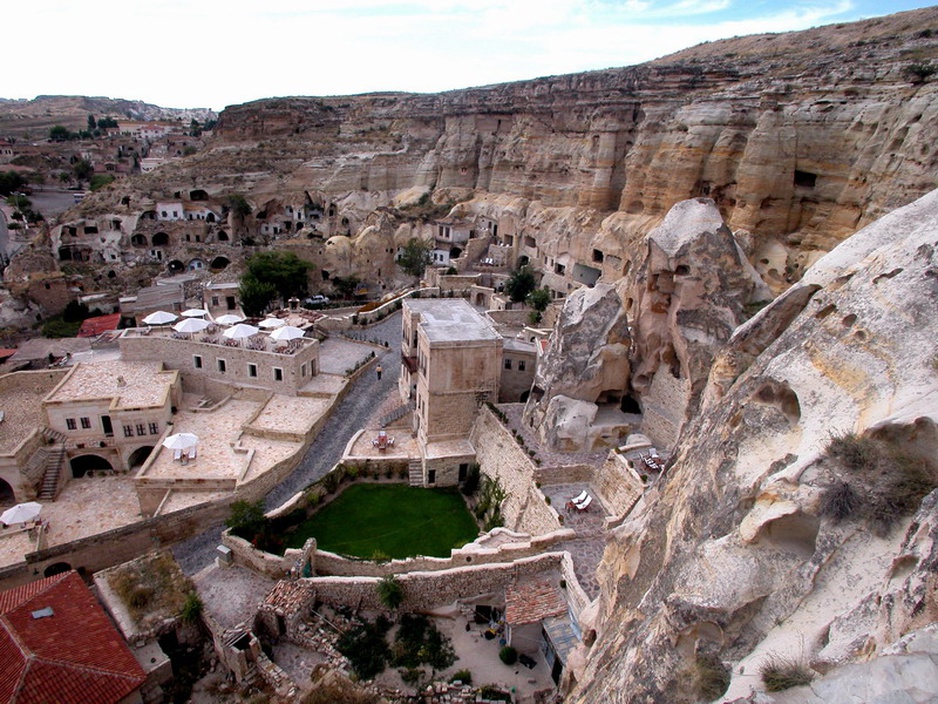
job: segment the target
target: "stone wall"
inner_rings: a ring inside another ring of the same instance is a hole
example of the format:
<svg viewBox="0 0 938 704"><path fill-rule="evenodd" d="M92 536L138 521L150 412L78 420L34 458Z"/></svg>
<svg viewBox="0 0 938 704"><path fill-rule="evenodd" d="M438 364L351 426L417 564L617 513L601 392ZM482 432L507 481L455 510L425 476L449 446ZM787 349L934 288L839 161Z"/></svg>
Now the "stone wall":
<svg viewBox="0 0 938 704"><path fill-rule="evenodd" d="M433 572L472 566L510 563L514 561L539 555L549 551L558 543L572 538L576 533L568 528L522 542L501 544L498 548L484 549L469 546L465 548L452 550L449 558L420 557L384 562L378 562L349 559L330 552L317 550L314 559L316 574L320 576L357 576L382 577L388 574L398 574L414 572Z"/></svg>
<svg viewBox="0 0 938 704"><path fill-rule="evenodd" d="M230 549L235 564L245 567L257 573L273 579L281 579L286 577L295 560L295 556L290 550L283 556L279 556L260 550L248 541L235 535L229 529L222 532L222 544Z"/></svg>
<svg viewBox="0 0 938 704"><path fill-rule="evenodd" d="M171 514L145 519L136 523L92 536L30 553L25 556L27 574L35 571L40 575L49 565L65 561L72 569L83 568L88 574L130 560L159 547L170 545L204 531L221 522L228 516L230 504L234 497L222 499L189 507ZM21 583L23 568L15 565L9 570L0 571L0 590Z"/></svg>
<svg viewBox="0 0 938 704"><path fill-rule="evenodd" d="M641 432L646 435L660 448L668 449L674 446L680 428L684 421L684 413L690 399L690 385L688 380L675 378L663 365L655 373L648 393L642 397L643 422Z"/></svg>
<svg viewBox="0 0 938 704"><path fill-rule="evenodd" d="M458 599L472 598L482 594L501 592L509 584L528 577L561 570L564 553L546 553L507 564L495 564L473 567L463 567L437 572L415 572L396 576L403 589L404 599L400 607L401 611L415 611L449 604ZM378 597L376 586L379 580L374 577L316 577L301 581L316 591L316 598L333 606L346 606L357 609L372 610L385 610Z"/></svg>
<svg viewBox="0 0 938 704"><path fill-rule="evenodd" d="M636 472L629 467L626 459L612 450L598 472L593 485L607 511L616 517L625 515L634 505L644 490L644 483Z"/></svg>
<svg viewBox="0 0 938 704"><path fill-rule="evenodd" d="M532 460L518 444L508 429L503 426L488 407L482 407L469 439L477 451L477 461L480 465L482 473L498 481L509 494L502 506L502 513L507 528L533 535L544 535L560 529L561 525L557 512L545 502L545 498L536 485L536 469Z"/></svg>

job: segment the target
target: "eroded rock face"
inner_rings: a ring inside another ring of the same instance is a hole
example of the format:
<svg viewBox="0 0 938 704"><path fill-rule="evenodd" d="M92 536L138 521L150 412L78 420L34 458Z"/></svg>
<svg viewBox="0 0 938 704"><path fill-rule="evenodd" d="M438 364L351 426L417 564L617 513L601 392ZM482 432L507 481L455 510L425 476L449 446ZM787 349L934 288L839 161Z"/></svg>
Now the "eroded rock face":
<svg viewBox="0 0 938 704"><path fill-rule="evenodd" d="M674 443L683 424L694 412L715 355L745 316L747 306L757 301L770 299L771 295L744 255L713 201L707 198L680 202L671 209L661 225L650 232L646 239L646 259L636 274L626 305L632 322L634 343L632 354L634 369L632 385L647 415L644 431L661 445L668 447Z"/></svg>
<svg viewBox="0 0 938 704"><path fill-rule="evenodd" d="M820 260L788 296L766 308L732 335L700 412L686 430L667 478L644 497L610 538L599 574L602 590L595 642L570 701L690 701L700 696L694 685L699 657L711 655L731 667L732 681L725 697L772 701L803 701L765 693L759 670L770 653L786 656L834 676L839 668L884 654L894 658L895 642L935 621L935 558L936 492L929 496L914 515L897 516L890 529L877 532L853 513L839 522L820 509L825 492L839 476L858 479L825 452L832 434L852 432L882 440L924 462L933 474L938 431L938 380L934 360L938 318L938 191L873 223Z"/></svg>
<svg viewBox="0 0 938 704"><path fill-rule="evenodd" d="M538 427L543 438L553 446L564 450L582 449L576 446L575 439L585 440L589 425L596 413L596 401L618 398L627 393L629 381L629 351L631 343L626 315L616 287L606 284L598 284L592 289L584 288L577 290L566 299L547 350L538 366L534 381L535 391L525 411L525 420ZM592 408L591 413L584 409L584 404Z"/></svg>

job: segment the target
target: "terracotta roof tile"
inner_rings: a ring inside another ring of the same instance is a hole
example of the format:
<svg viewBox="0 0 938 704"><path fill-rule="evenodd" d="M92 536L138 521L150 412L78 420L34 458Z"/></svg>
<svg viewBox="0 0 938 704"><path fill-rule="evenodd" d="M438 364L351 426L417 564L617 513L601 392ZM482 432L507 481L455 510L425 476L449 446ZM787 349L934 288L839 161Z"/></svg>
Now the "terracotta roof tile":
<svg viewBox="0 0 938 704"><path fill-rule="evenodd" d="M0 700L17 704L28 704L53 701L62 704L108 703L118 701L139 687L146 675L100 605L77 573L71 572L37 581L0 594ZM53 613L49 616L35 619L33 612L49 607Z"/></svg>
<svg viewBox="0 0 938 704"><path fill-rule="evenodd" d="M567 613L567 603L559 587L546 580L520 582L506 588L506 607L505 620L510 625L518 625L534 623L548 617Z"/></svg>

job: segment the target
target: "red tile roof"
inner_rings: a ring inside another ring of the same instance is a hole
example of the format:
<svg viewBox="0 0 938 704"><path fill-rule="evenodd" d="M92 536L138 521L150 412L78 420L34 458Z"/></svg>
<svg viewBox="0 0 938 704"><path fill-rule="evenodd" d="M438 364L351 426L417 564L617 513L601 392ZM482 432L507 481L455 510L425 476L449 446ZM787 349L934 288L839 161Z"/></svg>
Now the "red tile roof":
<svg viewBox="0 0 938 704"><path fill-rule="evenodd" d="M59 704L106 704L119 701L139 687L147 677L107 615L77 573L70 572L37 581L0 593L0 701L12 704L38 704L42 702L55 702ZM51 607L52 615L36 618L32 613Z"/></svg>
<svg viewBox="0 0 938 704"><path fill-rule="evenodd" d="M106 315L89 318L82 322L77 337L93 337L107 331L116 330L119 324L121 317L120 313Z"/></svg>
<svg viewBox="0 0 938 704"><path fill-rule="evenodd" d="M567 613L567 604L563 594L559 588L547 580L535 580L509 585L506 589L506 605L505 620L510 625L520 625L534 623L548 617Z"/></svg>

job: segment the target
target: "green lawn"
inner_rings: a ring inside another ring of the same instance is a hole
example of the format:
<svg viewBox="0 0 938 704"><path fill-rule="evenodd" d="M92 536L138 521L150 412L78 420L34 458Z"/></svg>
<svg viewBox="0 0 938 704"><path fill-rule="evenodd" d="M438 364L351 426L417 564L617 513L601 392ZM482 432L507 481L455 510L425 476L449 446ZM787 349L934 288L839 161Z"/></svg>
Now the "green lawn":
<svg viewBox="0 0 938 704"><path fill-rule="evenodd" d="M441 557L448 557L452 548L459 547L475 539L479 531L461 495L456 490L423 489L400 484L379 484L363 483L349 486L333 501L319 510L296 529L284 536L288 547L301 547L308 537L315 537L319 548L332 552L369 559L379 553L391 558L402 558L419 555Z"/></svg>

